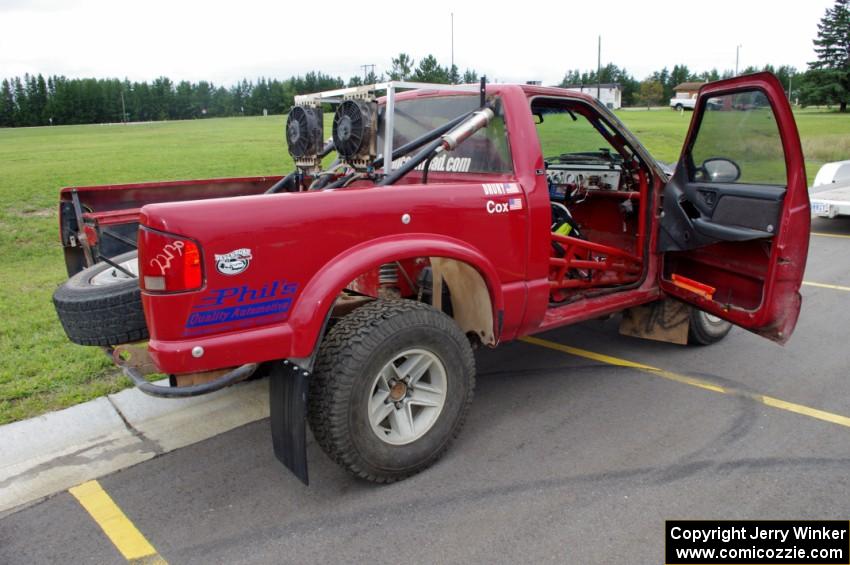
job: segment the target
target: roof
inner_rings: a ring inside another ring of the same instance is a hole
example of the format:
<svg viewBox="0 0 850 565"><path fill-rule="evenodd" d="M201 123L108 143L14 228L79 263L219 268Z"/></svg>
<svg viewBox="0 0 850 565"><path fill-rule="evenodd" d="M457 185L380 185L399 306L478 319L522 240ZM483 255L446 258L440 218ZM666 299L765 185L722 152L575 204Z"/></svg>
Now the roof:
<svg viewBox="0 0 850 565"><path fill-rule="evenodd" d="M706 82L684 82L672 88L675 91L696 91L700 89Z"/></svg>
<svg viewBox="0 0 850 565"><path fill-rule="evenodd" d="M562 88L571 89L592 88L596 88L597 86L601 88L621 88L621 85L618 83L602 83L597 85L597 83L588 83L586 84L580 84L568 85Z"/></svg>

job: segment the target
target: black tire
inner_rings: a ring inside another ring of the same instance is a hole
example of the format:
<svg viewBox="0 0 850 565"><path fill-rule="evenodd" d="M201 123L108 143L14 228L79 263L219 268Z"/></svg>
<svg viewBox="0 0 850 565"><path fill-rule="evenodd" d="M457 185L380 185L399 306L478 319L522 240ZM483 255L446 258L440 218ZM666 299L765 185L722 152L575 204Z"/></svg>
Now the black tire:
<svg viewBox="0 0 850 565"><path fill-rule="evenodd" d="M316 440L329 457L356 477L374 482L387 483L406 478L427 468L441 457L462 427L473 396L475 368L474 358L469 341L451 318L425 304L408 300L378 300L358 308L335 325L323 340L309 390L309 422ZM368 407L378 373L399 355L413 348L425 350L438 358L446 378L444 403L434 422L421 437L403 445L392 445L379 437L369 420Z"/></svg>
<svg viewBox="0 0 850 565"><path fill-rule="evenodd" d="M68 337L72 342L82 345L104 346L117 345L147 339L148 333L143 311L138 279L129 279L114 283L96 286L91 284L92 277L114 268L107 263L101 262L83 270L71 277L54 292L53 301L57 314ZM136 250L112 258L112 261L120 264L138 256Z"/></svg>
<svg viewBox="0 0 850 565"><path fill-rule="evenodd" d="M675 111L683 111L683 105L681 104L676 104L674 108Z"/></svg>
<svg viewBox="0 0 850 565"><path fill-rule="evenodd" d="M709 345L717 342L723 339L730 331L732 327L731 323L724 320L718 319L698 309L691 308L688 338L690 344L705 345Z"/></svg>

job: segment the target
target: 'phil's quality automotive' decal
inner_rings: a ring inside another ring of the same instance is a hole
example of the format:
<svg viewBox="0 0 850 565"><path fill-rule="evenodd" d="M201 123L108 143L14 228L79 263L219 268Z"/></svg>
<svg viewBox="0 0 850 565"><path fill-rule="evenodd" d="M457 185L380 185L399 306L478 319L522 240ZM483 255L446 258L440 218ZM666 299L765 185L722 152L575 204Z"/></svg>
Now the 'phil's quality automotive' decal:
<svg viewBox="0 0 850 565"><path fill-rule="evenodd" d="M287 317L299 284L285 281L273 281L256 288L248 285L209 290L187 319L185 328L191 329L228 324L237 327L245 327L282 320Z"/></svg>

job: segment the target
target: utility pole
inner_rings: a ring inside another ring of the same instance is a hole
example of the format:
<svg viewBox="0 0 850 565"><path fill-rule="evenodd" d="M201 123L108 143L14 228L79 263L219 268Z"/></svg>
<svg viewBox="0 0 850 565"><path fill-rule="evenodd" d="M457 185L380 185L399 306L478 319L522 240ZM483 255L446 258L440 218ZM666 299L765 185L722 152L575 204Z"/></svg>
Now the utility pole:
<svg viewBox="0 0 850 565"><path fill-rule="evenodd" d="M601 35L599 35L598 40L598 54L597 77L597 100L600 100L601 92Z"/></svg>
<svg viewBox="0 0 850 565"><path fill-rule="evenodd" d="M738 76L739 72L739 53L740 49L742 46L740 43L736 48L736 59L735 72L735 76Z"/></svg>
<svg viewBox="0 0 850 565"><path fill-rule="evenodd" d="M367 69L369 69L374 76L374 74L375 64L364 64L366 65L361 65L361 69L362 67L364 71L364 84L366 84L368 80L369 73L367 73Z"/></svg>
<svg viewBox="0 0 850 565"><path fill-rule="evenodd" d="M454 68L454 40L453 11L451 14L451 62L450 73Z"/></svg>
<svg viewBox="0 0 850 565"><path fill-rule="evenodd" d="M124 96L123 89L121 91L122 112L122 123L126 123L126 118L127 114L126 113Z"/></svg>

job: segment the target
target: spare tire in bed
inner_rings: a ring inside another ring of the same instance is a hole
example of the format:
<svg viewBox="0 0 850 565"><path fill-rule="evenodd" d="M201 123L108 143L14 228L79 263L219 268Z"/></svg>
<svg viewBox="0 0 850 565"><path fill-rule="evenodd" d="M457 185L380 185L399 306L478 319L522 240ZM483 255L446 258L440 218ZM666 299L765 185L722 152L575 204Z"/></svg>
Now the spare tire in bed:
<svg viewBox="0 0 850 565"><path fill-rule="evenodd" d="M137 276L131 277L108 263L100 262L76 274L54 291L53 300L57 314L68 337L72 342L82 345L108 346L142 340L148 337ZM134 274L138 275L138 264L137 251L132 251L115 257L110 260Z"/></svg>

